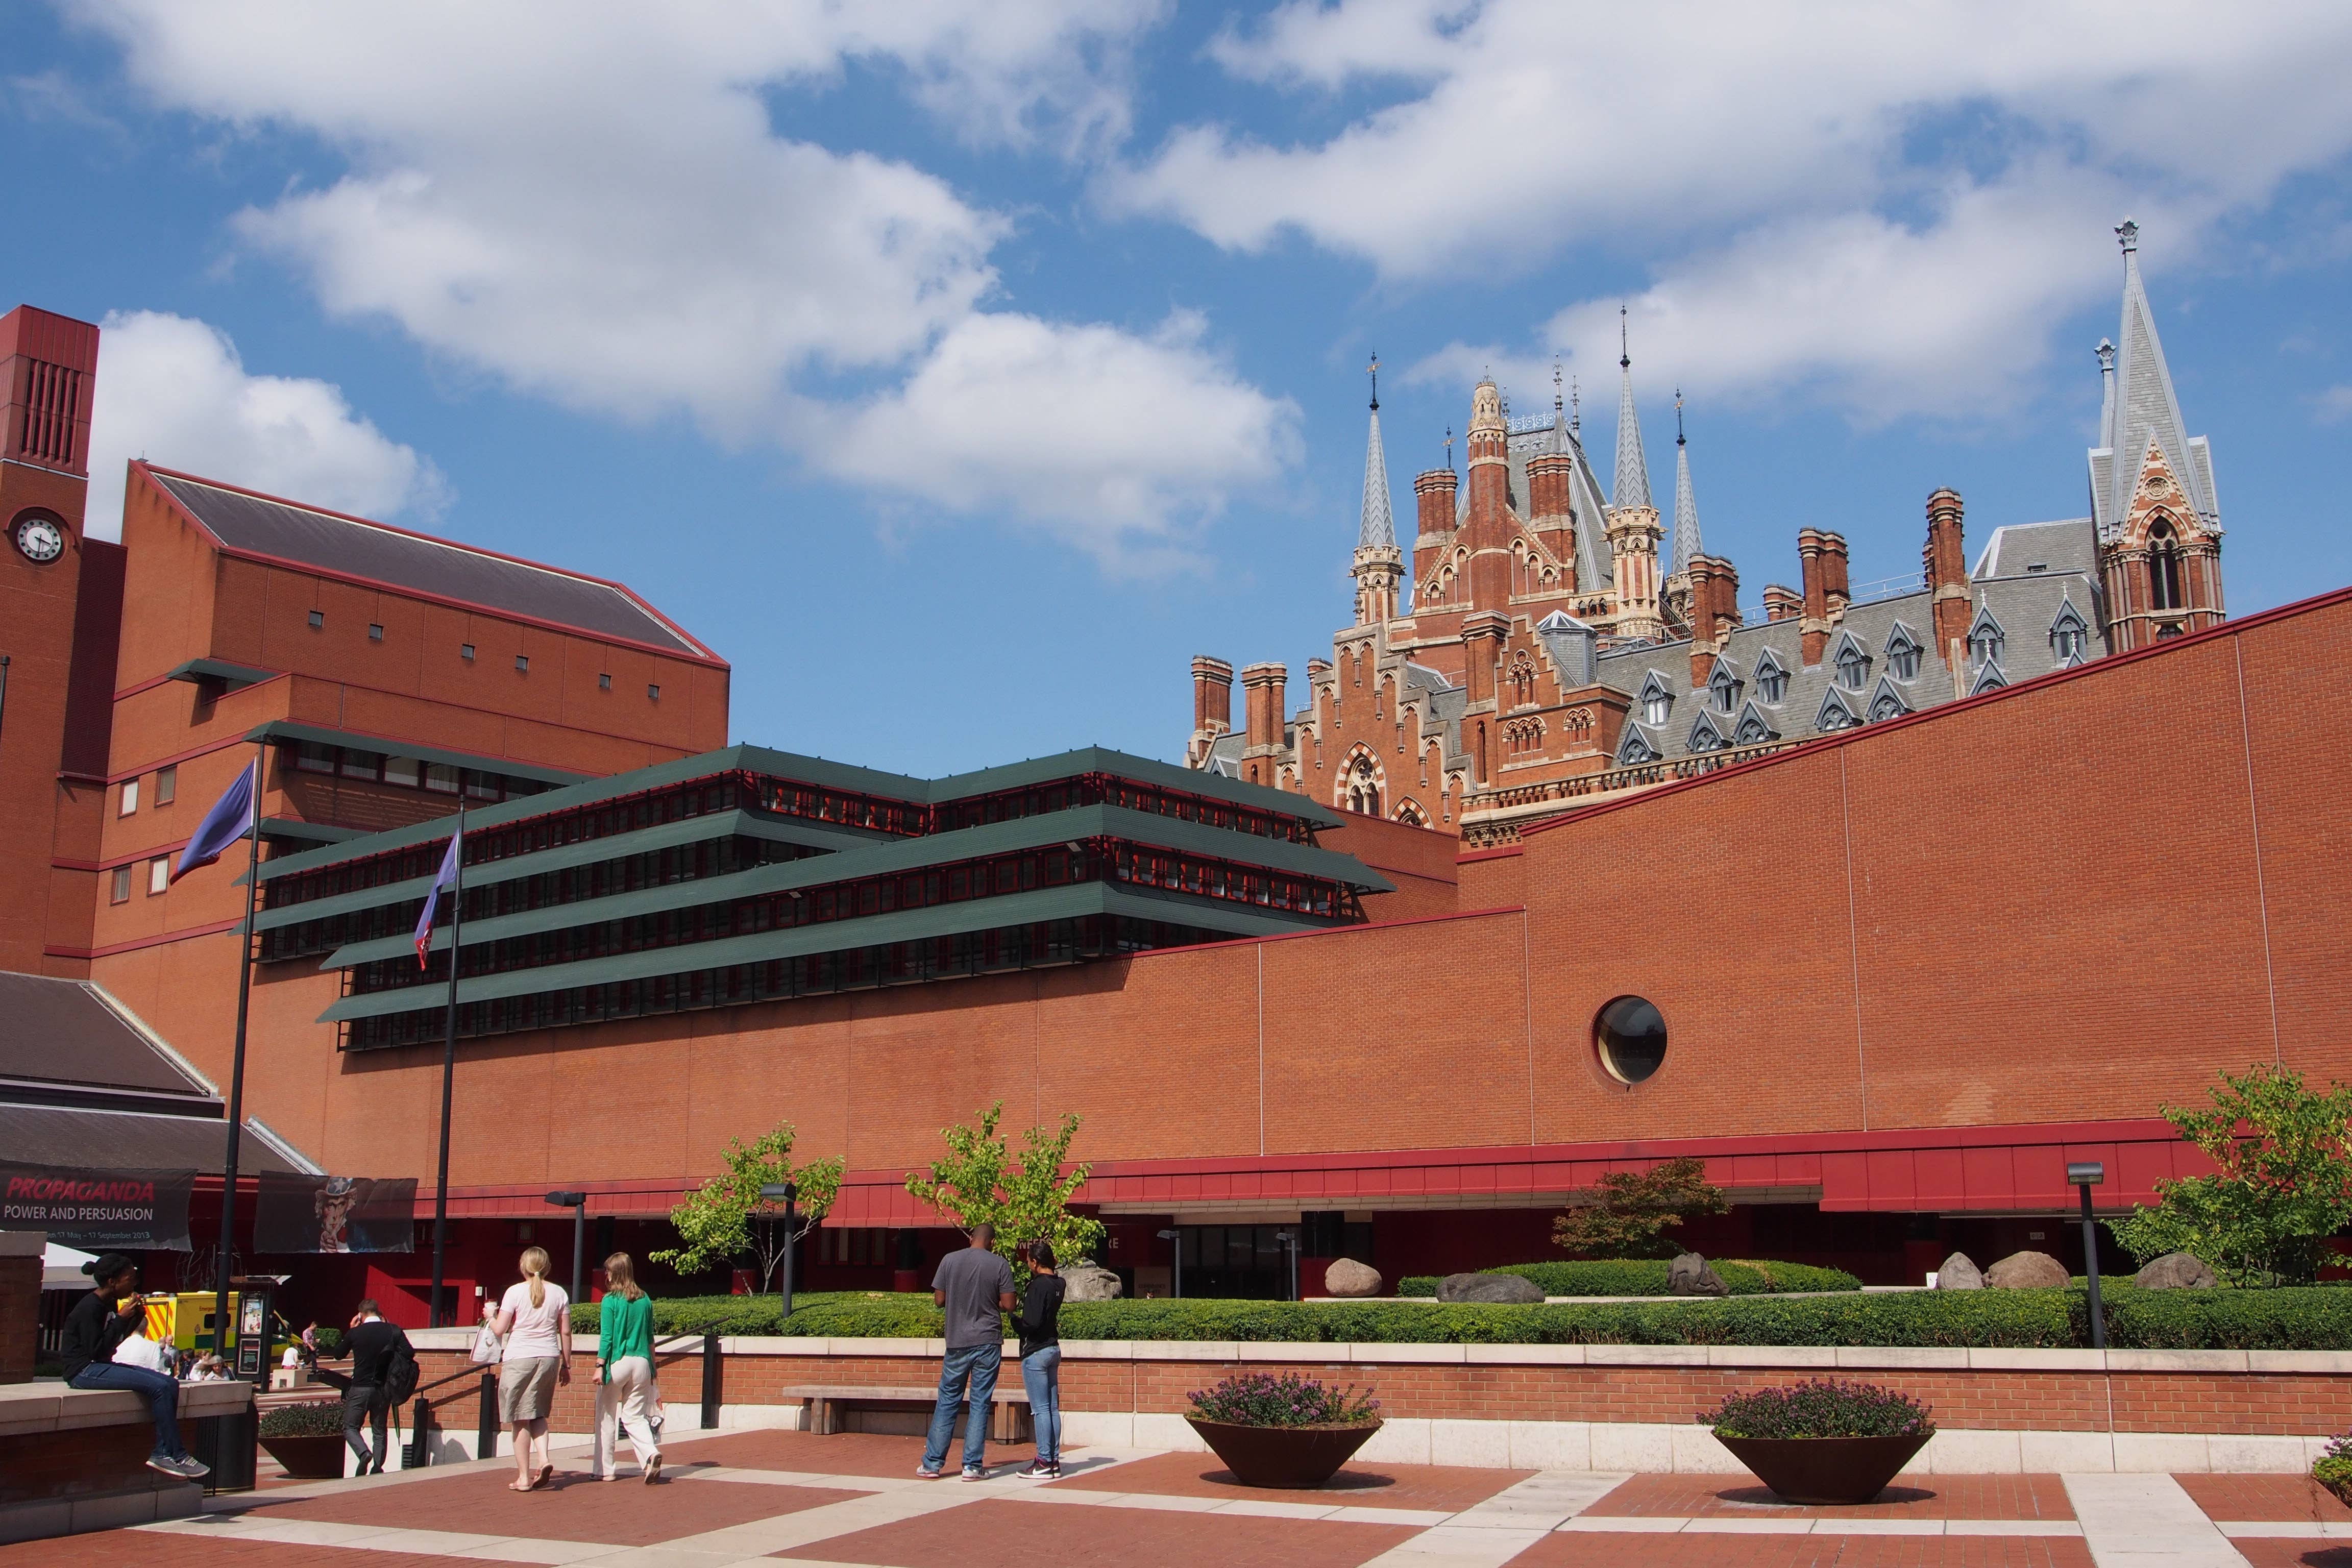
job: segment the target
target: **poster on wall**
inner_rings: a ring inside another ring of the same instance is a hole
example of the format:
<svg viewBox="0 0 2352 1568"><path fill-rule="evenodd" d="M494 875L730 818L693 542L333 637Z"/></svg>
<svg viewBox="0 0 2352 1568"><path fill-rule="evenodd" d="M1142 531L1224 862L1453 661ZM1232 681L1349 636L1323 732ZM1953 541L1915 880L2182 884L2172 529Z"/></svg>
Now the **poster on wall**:
<svg viewBox="0 0 2352 1568"><path fill-rule="evenodd" d="M371 1178L265 1173L260 1175L254 1232L256 1251L262 1254L404 1252L414 1250L415 1178Z"/></svg>
<svg viewBox="0 0 2352 1568"><path fill-rule="evenodd" d="M109 1170L67 1165L26 1164L0 1162L0 1228L45 1231L51 1241L86 1250L190 1250L188 1212L194 1171Z"/></svg>

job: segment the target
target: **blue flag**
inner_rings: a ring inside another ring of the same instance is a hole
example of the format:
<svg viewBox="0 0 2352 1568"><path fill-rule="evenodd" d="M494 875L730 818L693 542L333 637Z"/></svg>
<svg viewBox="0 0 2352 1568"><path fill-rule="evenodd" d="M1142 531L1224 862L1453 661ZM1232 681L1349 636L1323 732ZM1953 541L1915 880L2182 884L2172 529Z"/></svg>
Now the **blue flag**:
<svg viewBox="0 0 2352 1568"><path fill-rule="evenodd" d="M426 966L434 916L441 889L457 885L460 860L462 832L462 828L453 834L448 848L428 892L415 931L415 946L421 970Z"/></svg>
<svg viewBox="0 0 2352 1568"><path fill-rule="evenodd" d="M205 816L183 851L170 879L173 882L192 871L215 863L228 847L257 828L259 763L257 760L242 772Z"/></svg>

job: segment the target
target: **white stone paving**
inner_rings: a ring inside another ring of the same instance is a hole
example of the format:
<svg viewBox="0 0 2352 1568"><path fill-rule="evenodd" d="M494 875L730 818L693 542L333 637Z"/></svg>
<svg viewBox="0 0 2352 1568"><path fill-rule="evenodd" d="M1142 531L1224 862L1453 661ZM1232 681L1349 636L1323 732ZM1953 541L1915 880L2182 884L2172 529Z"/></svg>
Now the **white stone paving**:
<svg viewBox="0 0 2352 1568"><path fill-rule="evenodd" d="M2068 1474L2062 1478L2082 1529L2083 1537L2096 1568L2246 1568L2246 1560L2169 1474Z"/></svg>

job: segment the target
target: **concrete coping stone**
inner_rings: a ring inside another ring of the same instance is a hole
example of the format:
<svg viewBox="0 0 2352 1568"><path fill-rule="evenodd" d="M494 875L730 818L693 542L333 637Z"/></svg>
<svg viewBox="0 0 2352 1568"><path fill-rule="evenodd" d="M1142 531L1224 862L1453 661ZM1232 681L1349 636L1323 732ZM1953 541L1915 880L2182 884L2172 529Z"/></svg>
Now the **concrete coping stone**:
<svg viewBox="0 0 2352 1568"><path fill-rule="evenodd" d="M30 1257L38 1258L45 1256L46 1233L37 1231L0 1231L0 1257Z"/></svg>
<svg viewBox="0 0 2352 1568"><path fill-rule="evenodd" d="M146 1403L137 1395L122 1390L76 1390L55 1379L0 1385L0 1435L11 1436L103 1426L143 1425L150 1419ZM238 1380L181 1384L178 1414L187 1419L215 1416L247 1406L253 1398L253 1384Z"/></svg>
<svg viewBox="0 0 2352 1568"><path fill-rule="evenodd" d="M2352 1351L2113 1350L2037 1348L1731 1346L1066 1340L1062 1343L1065 1360L1267 1362L1381 1364L1581 1365L1817 1369L1893 1369L2110 1373L2279 1374L2352 1376ZM727 1336L720 1339L723 1354L807 1358L852 1356L937 1360L945 1354L943 1341L908 1338L827 1338L805 1336ZM474 1330L411 1331L411 1340L421 1350L464 1351L472 1347ZM656 1342L664 1355L698 1354L699 1335L670 1336ZM0 1402L36 1387L62 1388L54 1383L0 1387ZM573 1335L574 1352L593 1353L596 1336ZM5 1405L0 1406L0 1430L11 1429ZM1007 1340L1004 1353L1017 1356L1017 1341ZM80 1397L106 1397L102 1394L67 1390Z"/></svg>

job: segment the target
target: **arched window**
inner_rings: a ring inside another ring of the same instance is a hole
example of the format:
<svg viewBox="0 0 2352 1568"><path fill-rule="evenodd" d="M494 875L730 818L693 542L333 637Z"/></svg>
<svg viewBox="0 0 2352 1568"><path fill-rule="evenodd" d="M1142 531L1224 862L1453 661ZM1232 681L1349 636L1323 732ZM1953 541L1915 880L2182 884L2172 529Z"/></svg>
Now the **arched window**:
<svg viewBox="0 0 2352 1568"><path fill-rule="evenodd" d="M2182 588L2181 552L2178 539L2168 520L2159 519L2149 530L2148 556L2151 607L2159 610L2175 610L2186 607Z"/></svg>
<svg viewBox="0 0 2352 1568"><path fill-rule="evenodd" d="M1849 636L1843 642L1836 656L1835 666L1839 683L1852 690L1859 690L1867 683L1870 672L1871 659Z"/></svg>
<svg viewBox="0 0 2352 1568"><path fill-rule="evenodd" d="M1373 764L1369 757L1358 756L1350 770L1347 788L1347 808L1360 815L1378 816L1381 813L1380 792Z"/></svg>

